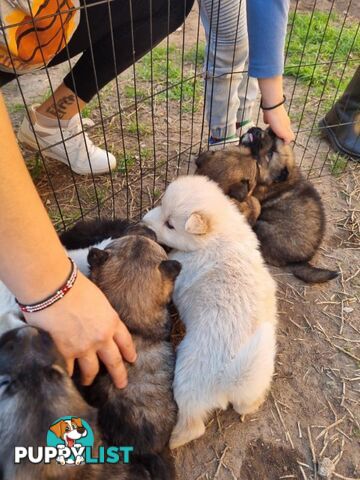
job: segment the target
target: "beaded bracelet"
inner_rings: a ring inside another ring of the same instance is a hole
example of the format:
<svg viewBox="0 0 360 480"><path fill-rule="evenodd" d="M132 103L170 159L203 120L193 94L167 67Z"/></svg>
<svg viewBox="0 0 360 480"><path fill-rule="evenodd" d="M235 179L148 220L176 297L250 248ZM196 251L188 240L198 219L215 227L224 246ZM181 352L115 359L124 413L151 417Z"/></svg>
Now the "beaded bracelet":
<svg viewBox="0 0 360 480"><path fill-rule="evenodd" d="M283 95L283 100L279 103L273 106L269 107L264 107L262 103L262 98L261 101L260 106L262 110L267 111L275 109L282 105L286 102L286 97L287 96Z"/></svg>
<svg viewBox="0 0 360 480"><path fill-rule="evenodd" d="M16 299L18 305L22 312L31 313L37 312L45 309L52 305L64 297L73 286L76 280L78 272L78 268L74 262L70 257L71 267L71 271L69 276L67 280L63 286L59 288L56 292L48 297L42 301L35 304L27 305L21 303Z"/></svg>

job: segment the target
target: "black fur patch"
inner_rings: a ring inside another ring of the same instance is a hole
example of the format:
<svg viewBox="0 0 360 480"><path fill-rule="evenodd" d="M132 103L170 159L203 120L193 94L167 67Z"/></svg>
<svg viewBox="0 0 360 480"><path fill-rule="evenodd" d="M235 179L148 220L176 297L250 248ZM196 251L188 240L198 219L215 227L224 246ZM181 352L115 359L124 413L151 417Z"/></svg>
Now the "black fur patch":
<svg viewBox="0 0 360 480"><path fill-rule="evenodd" d="M120 395L117 395L114 402L108 400L100 407L99 414L99 425L103 435L104 441L109 445L133 445L135 454L142 455L153 451L154 434L155 430L154 426L149 423L144 419L135 419L134 415L127 401L122 402Z"/></svg>
<svg viewBox="0 0 360 480"><path fill-rule="evenodd" d="M276 177L275 182L282 182L286 181L289 175L289 172L287 167L284 167L281 171L277 178Z"/></svg>
<svg viewBox="0 0 360 480"><path fill-rule="evenodd" d="M126 234L128 228L135 224L127 220L117 219L119 220L105 220L83 221L76 223L74 227L60 234L60 240L66 249L73 249L86 248L102 241L108 238L118 238Z"/></svg>
<svg viewBox="0 0 360 480"><path fill-rule="evenodd" d="M249 181L245 180L244 180L238 184L231 186L228 194L230 197L235 199L240 202L243 202L246 198L249 192Z"/></svg>
<svg viewBox="0 0 360 480"><path fill-rule="evenodd" d="M166 260L162 261L159 267L162 273L168 278L169 278L174 281L176 279L180 272L182 268L181 263L175 260Z"/></svg>

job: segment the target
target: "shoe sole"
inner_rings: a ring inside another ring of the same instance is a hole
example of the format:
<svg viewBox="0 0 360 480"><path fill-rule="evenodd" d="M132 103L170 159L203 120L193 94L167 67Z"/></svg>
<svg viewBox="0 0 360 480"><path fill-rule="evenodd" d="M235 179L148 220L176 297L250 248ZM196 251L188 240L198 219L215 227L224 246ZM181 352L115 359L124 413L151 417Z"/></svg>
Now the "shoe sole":
<svg viewBox="0 0 360 480"><path fill-rule="evenodd" d="M208 149L211 150L220 150L225 148L228 146L239 146L239 139L235 139L230 141L225 141L213 144L208 144Z"/></svg>
<svg viewBox="0 0 360 480"><path fill-rule="evenodd" d="M75 169L70 166L68 161L61 158L56 155L51 153L51 151L41 152L41 155L46 158L50 158L50 159L59 161L68 167L73 172L79 175L89 175L92 173L96 175L107 173L109 173L109 170L113 170L116 166L116 165L111 169L108 168L103 170L96 171L92 170L92 172L89 170L84 171ZM36 153L40 153L37 144L35 143L20 130L17 134L17 137L20 143L28 149Z"/></svg>
<svg viewBox="0 0 360 480"><path fill-rule="evenodd" d="M321 132L322 136L328 140L335 151L341 154L343 154L349 157L350 157L356 161L360 158L360 156L359 156L348 150L339 144L336 137L331 128L331 127L328 126L323 118L318 122L318 126L321 128Z"/></svg>

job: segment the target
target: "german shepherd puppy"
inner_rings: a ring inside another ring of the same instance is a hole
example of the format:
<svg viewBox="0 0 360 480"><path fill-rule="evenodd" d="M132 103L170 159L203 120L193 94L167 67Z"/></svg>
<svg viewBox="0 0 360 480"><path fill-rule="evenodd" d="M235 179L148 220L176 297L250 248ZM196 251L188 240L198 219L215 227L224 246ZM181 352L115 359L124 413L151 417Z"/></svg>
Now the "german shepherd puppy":
<svg viewBox="0 0 360 480"><path fill-rule="evenodd" d="M221 187L225 194L232 198L234 203L247 219L251 226L254 225L261 211L260 203L252 194L256 186L257 169L257 165L251 154L251 150L243 145L239 147L230 147L223 150L210 150L203 153L197 158L195 162L197 167L195 174L200 175L204 175L217 182Z"/></svg>
<svg viewBox="0 0 360 480"><path fill-rule="evenodd" d="M54 421L63 416L74 415L86 420L92 427L95 439L95 451L97 451L100 436L96 426L97 420L96 410L90 407L83 399L67 373L64 360L56 348L50 336L44 331L28 326L11 329L0 337L0 479L6 480L151 480L151 476L143 466L139 465L84 464L71 467L58 464L55 460L48 464L42 463L34 464L27 462L14 464L14 446L43 447L46 443L46 438L49 427Z"/></svg>
<svg viewBox="0 0 360 480"><path fill-rule="evenodd" d="M295 163L294 152L290 146L284 145L283 141L275 136L271 130L263 130L254 126L241 139L241 144L249 148L258 165L257 185L253 194L261 203L261 213L254 227L256 233L261 243L261 250L266 262L276 266L289 266L294 275L308 283L325 282L336 277L338 272L314 267L308 262L313 258L323 239L325 230L325 212L320 196L314 187L301 173Z"/></svg>
<svg viewBox="0 0 360 480"><path fill-rule="evenodd" d="M138 356L136 363L128 366L128 386L121 390L115 388L109 375L105 372L100 373L91 387L86 388L85 395L91 404L99 408L99 424L107 443L111 445L133 445L139 462L144 464L155 480L169 480L175 478L175 471L172 458L167 449L171 433L175 425L177 416L177 408L173 395L172 387L175 364L175 355L170 341L170 330L171 326L167 306L170 302L175 280L181 269L180 263L174 260L169 260L163 248L155 242L155 234L145 227L141 228L150 236L130 235L114 240L105 250L91 249L88 258L91 273L90 278L104 293L131 333L135 344Z"/></svg>

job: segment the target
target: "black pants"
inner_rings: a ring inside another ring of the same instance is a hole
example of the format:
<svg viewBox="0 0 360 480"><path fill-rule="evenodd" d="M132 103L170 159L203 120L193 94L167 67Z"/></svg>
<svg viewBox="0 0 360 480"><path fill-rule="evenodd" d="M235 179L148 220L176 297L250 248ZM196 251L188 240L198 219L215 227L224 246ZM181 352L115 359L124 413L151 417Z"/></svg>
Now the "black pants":
<svg viewBox="0 0 360 480"><path fill-rule="evenodd" d="M69 73L64 79L64 84L79 96L83 101L87 102L104 86L149 51L167 36L181 26L192 7L194 0L107 0L99 4L99 0L84 0L82 3L80 23L67 47L62 50L51 62L49 66L57 65L80 53L84 53ZM0 71L0 87L14 79L17 75Z"/></svg>

